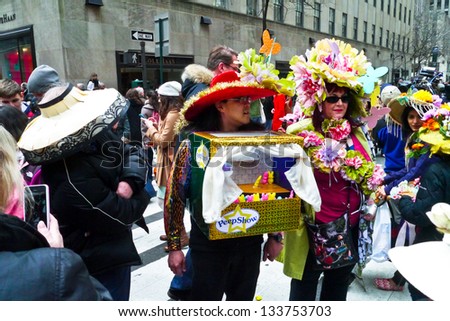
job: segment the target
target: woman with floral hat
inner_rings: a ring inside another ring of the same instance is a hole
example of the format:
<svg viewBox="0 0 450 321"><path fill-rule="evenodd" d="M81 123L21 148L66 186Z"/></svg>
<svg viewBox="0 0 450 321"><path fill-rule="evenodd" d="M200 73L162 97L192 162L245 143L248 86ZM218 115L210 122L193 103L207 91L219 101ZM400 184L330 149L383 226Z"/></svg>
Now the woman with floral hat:
<svg viewBox="0 0 450 321"><path fill-rule="evenodd" d="M443 239L443 234L437 230L426 213L432 209L433 205L440 203L450 203L450 171L448 170L450 165L450 105L444 104L438 109L433 109L425 113L422 126L418 132L418 138L426 143L430 145L430 152L438 158L437 162L426 168L420 183L421 188L418 191L414 202L409 195L401 195L399 203L399 208L403 218L407 221L416 225L416 237L413 244L431 241L439 241ZM410 283L408 287L413 301L420 300L429 300L429 298ZM426 273L429 271L421 271L421 273Z"/></svg>
<svg viewBox="0 0 450 321"><path fill-rule="evenodd" d="M378 188L376 193L377 199L385 199L390 194L392 189L404 181L411 182L421 177L424 171L438 159L430 155L429 146L414 135L421 127L423 123L421 118L427 110L433 109L439 106L441 102L429 92L425 90L420 90L412 94L398 97L390 101L388 106L391 110L389 115L393 122L402 128L402 138L405 142L406 167L399 171L392 172L386 175L383 181L383 185ZM392 291L402 291L406 281L397 270L392 278L374 278L374 285L381 290ZM402 223L396 226L394 235L398 233Z"/></svg>
<svg viewBox="0 0 450 321"><path fill-rule="evenodd" d="M192 290L190 299L198 301L205 300L222 300L225 293L227 300L252 300L255 293L261 257L261 244L263 240L262 235L216 240L210 240L204 235L199 226L200 222L192 218L195 214L202 211L201 200L201 185L190 183L195 160L195 155L191 155L191 145L190 140L186 138L181 144L177 152L167 186L165 202L165 222L169 251L168 264L174 274L181 275L185 270L186 263L184 254L181 250L181 233L184 227L183 218L186 206L191 213L190 247L193 270ZM232 132L248 130L263 130L263 125L252 123L250 119L250 101L273 95L277 92L266 88L255 81L244 82L240 80L238 74L233 71L228 71L214 77L209 88L202 91L188 100L185 104L182 113L182 120L179 125L182 137L187 137L193 132L209 131ZM279 238L269 237L264 250L264 259L274 260L282 248Z"/></svg>
<svg viewBox="0 0 450 321"><path fill-rule="evenodd" d="M321 248L310 240L306 228L286 233L284 264L284 273L292 278L289 300L315 300L319 278L323 274L323 281L319 300L346 300L348 287L351 281L351 274L358 257L364 263L364 247L358 247L358 235L366 231L368 223L363 219L362 210L365 198L375 191L384 174L380 166L373 162L368 142L361 128L362 124L358 119L366 114L361 98L364 94L363 83L360 77L365 75L369 64L364 54L341 41L332 39L324 39L317 42L314 48L306 52L306 56L295 57L291 59L291 67L297 86L297 101L293 111L300 116L300 120L287 128L286 132L303 137L303 147L309 156L322 201L320 210L315 212L304 201L303 214L305 223L312 227L322 228L323 224L337 225L345 218L351 232L346 247L342 249L347 256L326 256L318 250ZM309 250L310 245L315 252Z"/></svg>

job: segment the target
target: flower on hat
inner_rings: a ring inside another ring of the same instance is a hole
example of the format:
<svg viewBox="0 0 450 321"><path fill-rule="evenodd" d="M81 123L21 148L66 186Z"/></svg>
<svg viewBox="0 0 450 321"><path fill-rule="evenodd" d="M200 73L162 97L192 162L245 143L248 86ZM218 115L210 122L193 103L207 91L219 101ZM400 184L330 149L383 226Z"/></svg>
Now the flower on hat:
<svg viewBox="0 0 450 321"><path fill-rule="evenodd" d="M295 56L291 59L290 63L294 80L296 84L296 88L298 96L297 102L305 115L311 116L316 105L324 100L326 96L326 83L333 83L339 86L348 88L355 92L357 96L362 97L364 94L363 85L358 79L367 73L367 67L371 66L363 52L356 49L350 45L339 40L331 39L324 39L317 42L315 46L311 50L307 50L305 56Z"/></svg>
<svg viewBox="0 0 450 321"><path fill-rule="evenodd" d="M288 96L294 96L295 83L291 80L284 78L280 79L278 76L279 72L272 63L269 62L264 55L257 54L255 49L251 48L238 54L237 61L241 66L239 76L243 82L256 82L264 86L265 88L274 90L278 93L284 94Z"/></svg>
<svg viewBox="0 0 450 321"><path fill-rule="evenodd" d="M426 112L422 118L423 122L422 126L417 133L418 139L430 144L431 146L431 153L436 153L440 151L446 154L450 154L450 105L446 103L446 104L441 105L439 109L432 109Z"/></svg>

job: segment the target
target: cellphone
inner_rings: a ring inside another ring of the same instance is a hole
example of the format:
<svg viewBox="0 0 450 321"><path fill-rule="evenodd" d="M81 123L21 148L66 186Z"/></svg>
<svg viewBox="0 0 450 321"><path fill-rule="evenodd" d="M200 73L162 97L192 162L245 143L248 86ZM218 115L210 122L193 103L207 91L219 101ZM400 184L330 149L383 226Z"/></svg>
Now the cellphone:
<svg viewBox="0 0 450 321"><path fill-rule="evenodd" d="M24 220L36 228L38 224L41 220L45 223L48 228L49 224L49 214L50 210L49 201L49 189L48 185L44 184L39 184L37 185L31 185L25 186L24 197Z"/></svg>

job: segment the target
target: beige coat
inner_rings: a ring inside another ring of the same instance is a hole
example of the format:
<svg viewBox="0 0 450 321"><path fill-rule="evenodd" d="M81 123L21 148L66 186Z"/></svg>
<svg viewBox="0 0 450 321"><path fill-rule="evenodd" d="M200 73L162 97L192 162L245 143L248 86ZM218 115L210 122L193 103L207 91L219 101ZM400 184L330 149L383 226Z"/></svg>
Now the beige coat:
<svg viewBox="0 0 450 321"><path fill-rule="evenodd" d="M176 138L175 129L175 124L179 118L180 112L175 110L169 112L165 119L160 121L157 129L153 126L147 130L146 135L150 138L157 150L157 162L155 166L156 170L156 175L155 179L158 186L165 186L168 179L174 156Z"/></svg>

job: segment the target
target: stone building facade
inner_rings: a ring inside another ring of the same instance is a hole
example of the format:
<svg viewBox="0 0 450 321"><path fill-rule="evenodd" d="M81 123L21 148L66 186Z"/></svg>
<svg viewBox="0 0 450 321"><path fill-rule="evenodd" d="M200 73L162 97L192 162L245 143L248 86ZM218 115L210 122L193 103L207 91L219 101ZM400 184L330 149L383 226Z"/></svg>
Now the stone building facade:
<svg viewBox="0 0 450 321"><path fill-rule="evenodd" d="M63 80L74 83L87 82L91 73L95 71L107 87L116 87L123 93L130 87L142 83L134 80L147 80L147 87L157 87L162 81L179 80L184 66L191 63L205 64L210 49L217 44L225 44L238 51L260 47L263 25L262 0L41 0L2 0L0 4L0 78L11 78L19 82L27 81L29 74L39 64L49 64L59 72ZM344 40L359 49L364 49L374 67L387 66L391 70L384 81L392 81L400 77L408 77L411 72L411 63L407 45L411 42L413 0L336 0L326 1L270 0L267 13L266 26L283 48L280 54L271 58L283 74L289 72L289 61L292 56L302 54L318 39L333 37ZM161 23L163 27L162 39L166 40L163 53L167 54L160 62L157 42ZM141 59L145 52L145 64Z"/></svg>

